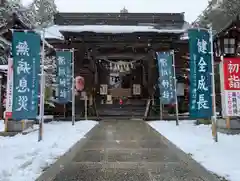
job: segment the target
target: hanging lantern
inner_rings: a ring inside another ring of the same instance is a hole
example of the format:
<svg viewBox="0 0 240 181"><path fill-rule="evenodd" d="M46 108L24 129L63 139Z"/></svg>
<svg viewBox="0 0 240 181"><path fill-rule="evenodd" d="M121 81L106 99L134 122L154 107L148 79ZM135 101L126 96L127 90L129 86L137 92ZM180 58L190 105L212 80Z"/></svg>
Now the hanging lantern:
<svg viewBox="0 0 240 181"><path fill-rule="evenodd" d="M82 91L84 88L85 82L84 77L80 76L77 76L75 79L75 86L77 91Z"/></svg>

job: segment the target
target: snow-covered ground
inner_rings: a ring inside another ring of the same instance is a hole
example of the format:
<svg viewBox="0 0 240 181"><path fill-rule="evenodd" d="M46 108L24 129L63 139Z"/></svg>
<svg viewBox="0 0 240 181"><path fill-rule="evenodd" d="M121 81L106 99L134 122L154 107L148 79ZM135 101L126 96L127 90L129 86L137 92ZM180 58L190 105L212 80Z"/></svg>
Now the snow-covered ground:
<svg viewBox="0 0 240 181"><path fill-rule="evenodd" d="M25 135L20 134L13 137L0 137L0 181L33 181L42 173L42 169L53 163L62 155L72 146L97 124L97 122L93 121L82 121L78 122L77 121L75 126L71 126L71 122L53 122L44 124L43 135L43 141L38 142L38 130ZM0 131L3 127L3 121L0 121Z"/></svg>
<svg viewBox="0 0 240 181"><path fill-rule="evenodd" d="M0 120L0 132L4 131L4 121L2 120Z"/></svg>
<svg viewBox="0 0 240 181"><path fill-rule="evenodd" d="M190 153L195 160L201 164L207 169L215 173L220 176L232 181L239 181L240 179L240 143L240 135L227 135L219 133L219 142L215 143L212 138L211 126L207 125L203 125L195 126L193 121L180 121L180 125L176 126L175 122L161 121L153 121L149 123L150 125L168 139L185 152Z"/></svg>

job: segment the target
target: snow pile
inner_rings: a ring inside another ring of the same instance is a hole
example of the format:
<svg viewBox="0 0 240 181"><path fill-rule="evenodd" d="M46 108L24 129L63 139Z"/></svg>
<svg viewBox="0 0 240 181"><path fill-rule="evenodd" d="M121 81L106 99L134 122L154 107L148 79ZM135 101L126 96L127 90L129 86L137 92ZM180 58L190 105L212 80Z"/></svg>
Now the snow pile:
<svg viewBox="0 0 240 181"><path fill-rule="evenodd" d="M43 141L39 142L37 141L38 137L38 131L33 132L26 135L19 134L13 137L0 137L0 159L2 164L0 164L0 180L13 181L33 181L41 174L43 169L53 163L62 155L72 146L83 137L90 130L98 123L94 121L82 121L80 122L76 122L76 126L72 126L70 122L52 122L44 125L43 136L44 136Z"/></svg>
<svg viewBox="0 0 240 181"><path fill-rule="evenodd" d="M4 71L8 70L8 65L0 65L0 70L4 70Z"/></svg>
<svg viewBox="0 0 240 181"><path fill-rule="evenodd" d="M168 139L185 152L191 154L193 158L201 164L207 169L215 173L220 176L224 177L232 181L239 181L240 175L240 165L239 167L240 159L240 155L239 157L240 149L240 135L227 135L219 133L219 142L215 143L212 137L211 127L208 125L203 125L195 126L193 121L180 121L180 125L177 127L175 122L164 122L154 121L149 123L152 127Z"/></svg>
<svg viewBox="0 0 240 181"><path fill-rule="evenodd" d="M0 120L0 132L4 131L5 126L4 125L4 120Z"/></svg>

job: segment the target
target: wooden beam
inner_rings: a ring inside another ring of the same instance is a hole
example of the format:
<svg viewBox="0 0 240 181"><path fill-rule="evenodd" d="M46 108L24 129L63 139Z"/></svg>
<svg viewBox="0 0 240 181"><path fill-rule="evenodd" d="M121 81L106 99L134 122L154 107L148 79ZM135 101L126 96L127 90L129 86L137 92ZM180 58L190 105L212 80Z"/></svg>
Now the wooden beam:
<svg viewBox="0 0 240 181"><path fill-rule="evenodd" d="M117 55L111 54L113 55L107 56L102 55L96 56L96 59L100 59L104 60L105 59L114 60L112 59L121 60L119 59L126 60L146 60L147 58L147 54L143 55L144 54L140 55L137 55L133 56L135 55L130 56L123 54L115 54Z"/></svg>

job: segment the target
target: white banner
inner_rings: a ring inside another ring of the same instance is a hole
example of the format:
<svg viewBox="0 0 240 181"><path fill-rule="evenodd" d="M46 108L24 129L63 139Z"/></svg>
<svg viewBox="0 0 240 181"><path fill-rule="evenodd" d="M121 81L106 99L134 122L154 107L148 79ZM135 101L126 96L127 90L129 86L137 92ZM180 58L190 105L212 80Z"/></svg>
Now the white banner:
<svg viewBox="0 0 240 181"><path fill-rule="evenodd" d="M8 65L7 80L7 84L6 101L6 108L5 117L9 117L8 118L12 116L12 105L13 97L12 99L13 93L13 66L13 60L12 58L8 58Z"/></svg>
<svg viewBox="0 0 240 181"><path fill-rule="evenodd" d="M223 110L225 110L225 112L224 116L239 116L240 114L240 91L226 90L224 92L224 97L225 101L224 99L225 104L224 104L225 106Z"/></svg>
<svg viewBox="0 0 240 181"><path fill-rule="evenodd" d="M225 100L225 96L224 81L224 73L220 73L220 84L221 100L222 116L225 118L227 116L226 111L226 106L227 104ZM223 71L223 62L221 61L219 65L219 69L218 73L219 72Z"/></svg>

